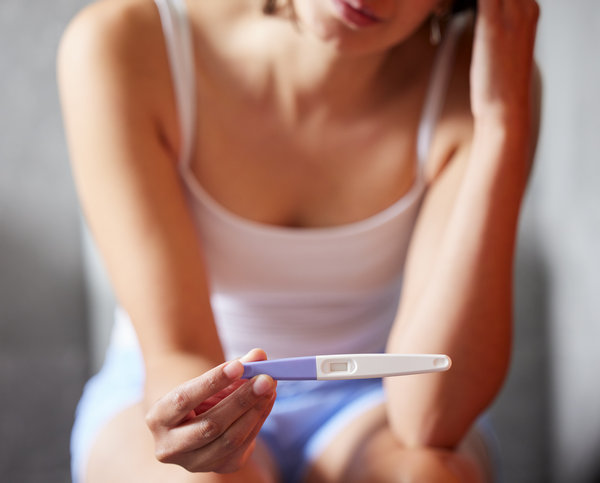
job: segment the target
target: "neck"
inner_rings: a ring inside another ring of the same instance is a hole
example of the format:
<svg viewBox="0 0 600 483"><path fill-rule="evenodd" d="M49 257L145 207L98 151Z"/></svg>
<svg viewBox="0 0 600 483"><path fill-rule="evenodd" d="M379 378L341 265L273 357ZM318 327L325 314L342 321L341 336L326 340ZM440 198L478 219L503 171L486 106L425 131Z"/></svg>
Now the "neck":
<svg viewBox="0 0 600 483"><path fill-rule="evenodd" d="M344 58L327 46L319 45L316 39L303 42L302 49L296 49L283 55L274 65L274 75L278 86L277 90L285 104L299 116L317 106L321 106L332 113L344 114L368 104L379 80L379 74L387 56L381 55L364 56L355 58Z"/></svg>
<svg viewBox="0 0 600 483"><path fill-rule="evenodd" d="M387 50L365 53L350 53L340 51L337 46L320 39L296 25L291 35L284 38L273 51L271 66L271 87L275 92L284 111L284 116L290 120L300 120L311 114L317 113L327 117L345 117L364 112L379 103L383 98L387 99L391 89L397 93L416 74L416 66L422 64L422 49L415 49L415 43L422 45L422 37L419 33L399 46Z"/></svg>

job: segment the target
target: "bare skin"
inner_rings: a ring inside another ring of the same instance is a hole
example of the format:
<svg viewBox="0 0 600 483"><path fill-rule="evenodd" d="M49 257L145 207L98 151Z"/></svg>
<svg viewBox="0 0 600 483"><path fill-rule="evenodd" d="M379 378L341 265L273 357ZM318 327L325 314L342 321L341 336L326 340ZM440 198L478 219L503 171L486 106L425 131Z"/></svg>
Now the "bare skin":
<svg viewBox="0 0 600 483"><path fill-rule="evenodd" d="M176 424L181 429L192 431L194 440L209 439L207 447L213 447L212 451L207 452L206 461L220 472L230 471L228 464L236 461L238 452L243 453L246 464L234 472L223 474L212 472L195 473L193 465L198 463L193 454L180 454L176 449L178 441L184 441L186 436L180 434L161 446L157 446L151 432L147 430L146 424L155 430L161 426L161 418L170 413L169 417L178 412L175 421L181 421L195 404L173 410L173 399L181 400L181 386L163 397L148 414L143 404L137 404L121 412L103 428L92 450L86 471L85 481L92 482L119 481L174 482L232 482L249 483L274 481L275 467L266 448L256 437L256 433L272 407L275 397L273 382L265 376L260 376L267 392L253 397L258 402L248 401L246 394L242 394L239 400L233 404L237 411L245 413L245 419L259 418L259 424L246 424L243 417L225 431L225 437L214 438L206 428L199 430L197 425ZM242 360L248 361L264 359L266 354L255 349ZM223 463L217 455L223 446L231 446ZM201 386L188 384L188 393L193 400L192 392ZM242 384L241 388L250 392L251 384ZM167 412L159 411L161 403L168 407ZM246 442L238 448L238 440ZM204 401L206 396L199 396Z"/></svg>
<svg viewBox="0 0 600 483"><path fill-rule="evenodd" d="M65 32L59 56L59 85L74 174L85 214L104 258L120 302L132 317L144 354L147 378L144 402L117 415L100 433L90 456L85 481L276 481L275 465L255 437L274 400L276 384L263 378L264 393L255 395L250 384L223 376L223 353L213 321L205 266L176 167L181 147L169 66L158 14L151 0L102 0L85 9ZM389 341L390 352L445 352L455 362L451 373L387 382L388 404L365 414L342 433L310 470L309 480L326 481L483 481L487 477L469 430L474 420L495 396L504 379L510 351L511 269L518 208L525 188L537 130L537 92L531 59L538 6L531 0L480 0L473 62L470 34L463 38L446 102L426 165L428 190L410 249L400 310ZM325 3L309 0L297 3L300 28L284 16L264 17L259 0L229 0L225 2L187 1L194 36L199 120L192 166L195 177L219 204L242 217L267 224L300 227L333 226L364 219L384 209L408 191L414 179L417 126L435 51L428 41L426 19L437 1L373 0L372 6L391 19L380 29L358 34L322 10ZM246 357L260 360L267 355L257 350Z"/></svg>
<svg viewBox="0 0 600 483"><path fill-rule="evenodd" d="M410 448L400 446L390 428L384 405L368 411L341 432L323 452L308 471L306 480L314 483L335 482L379 482L383 483L408 482L487 482L492 481L493 468L482 436L475 430L468 433L458 447L452 450L432 447Z"/></svg>

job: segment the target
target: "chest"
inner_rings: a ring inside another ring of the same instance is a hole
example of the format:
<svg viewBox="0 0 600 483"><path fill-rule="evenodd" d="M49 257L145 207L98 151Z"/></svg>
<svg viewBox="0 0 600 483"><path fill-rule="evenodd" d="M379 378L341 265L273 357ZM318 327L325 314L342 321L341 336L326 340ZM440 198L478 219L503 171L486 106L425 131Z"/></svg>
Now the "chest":
<svg viewBox="0 0 600 483"><path fill-rule="evenodd" d="M409 191L414 181L417 167L416 142L420 103L406 103L403 109L389 109L352 119L332 119L318 110L300 121L285 119L272 107L224 92L213 92L212 96L199 96L197 133L191 171L204 189L223 207L244 218L268 224L305 227L335 226L367 218L391 205Z"/></svg>

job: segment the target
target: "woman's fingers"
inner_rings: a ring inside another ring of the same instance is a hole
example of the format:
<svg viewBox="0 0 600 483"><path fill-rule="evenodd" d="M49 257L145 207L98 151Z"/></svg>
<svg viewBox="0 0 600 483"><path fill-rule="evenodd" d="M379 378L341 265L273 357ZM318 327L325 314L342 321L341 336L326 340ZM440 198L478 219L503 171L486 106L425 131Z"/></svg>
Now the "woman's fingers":
<svg viewBox="0 0 600 483"><path fill-rule="evenodd" d="M233 383L239 380L243 373L243 366L239 359L219 365L198 377L182 384L160 399L151 409L146 418L147 423L150 428L173 427L188 419L194 410L198 409L197 413L205 411L220 400L226 398L237 387L229 388ZM240 359L245 362L261 360L266 359L266 353L260 349L253 349Z"/></svg>
<svg viewBox="0 0 600 483"><path fill-rule="evenodd" d="M246 380L237 380L218 393L202 402L199 406L195 408L195 415L201 414L215 406L221 401L237 390L239 387L247 382Z"/></svg>
<svg viewBox="0 0 600 483"><path fill-rule="evenodd" d="M515 21L535 19L539 16L539 6L535 0L478 0L478 12L477 16L478 20L482 20L490 24L504 24L508 22L509 25Z"/></svg>
<svg viewBox="0 0 600 483"><path fill-rule="evenodd" d="M246 443L248 437L256 427L261 425L265 417L265 410L274 398L274 392L275 384L269 376L261 375L241 386L232 394L215 406L198 417L170 430L157 446L157 458L163 462L176 463L184 466L191 471L195 468L206 468L207 464L218 461L224 456L238 450Z"/></svg>
<svg viewBox="0 0 600 483"><path fill-rule="evenodd" d="M251 454L255 444L256 438L263 424L270 413L276 398L275 392L270 398L266 398L259 404L255 407L256 413L259 417L257 422L251 413L247 413L226 431L222 438L212 443L214 445L216 454L221 454L224 452L231 451L231 453L215 463L214 471L221 473L227 473L237 471L244 463Z"/></svg>
<svg viewBox="0 0 600 483"><path fill-rule="evenodd" d="M239 359L243 362L251 362L265 360L267 359L267 355L266 355L265 351L259 348L255 348L251 350L248 353Z"/></svg>
<svg viewBox="0 0 600 483"><path fill-rule="evenodd" d="M188 417L190 413L203 402L228 386L241 377L243 373L243 366L239 359L219 365L198 377L180 385L162 398L150 409L146 418L147 423L151 430L155 430L161 427L168 428L176 426Z"/></svg>
<svg viewBox="0 0 600 483"><path fill-rule="evenodd" d="M155 438L156 456L159 461L178 464L191 471L234 471L228 468L238 468L247 458L256 435L270 411L275 398L276 382L266 374L258 376L249 381L242 380L243 366L241 361L253 361L267 359L263 350L254 349L241 359L223 364L177 387L154 404L147 415L147 423Z"/></svg>
<svg viewBox="0 0 600 483"><path fill-rule="evenodd" d="M474 116L479 119L492 118L504 122L508 119L519 119L526 123L529 111L531 80L531 74L533 66L533 51L539 7L534 0L479 0L471 69L471 105Z"/></svg>
<svg viewBox="0 0 600 483"><path fill-rule="evenodd" d="M244 384L244 380L238 380L233 383L218 393L202 402L199 406L195 408L195 415L198 415L208 410L233 393L240 385ZM263 349L253 349L239 359L243 362L247 362L265 360L267 357Z"/></svg>
<svg viewBox="0 0 600 483"><path fill-rule="evenodd" d="M252 411L265 400L270 400L272 394L275 387L273 380L267 375L259 375L241 386L236 391L212 408L192 420L170 431L170 437L174 442L178 440L184 442L188 450L194 450L207 445L221 436L233 424L247 413Z"/></svg>
<svg viewBox="0 0 600 483"><path fill-rule="evenodd" d="M513 15L517 15L521 13L528 15L539 11L539 7L536 1L532 0L504 0L503 2L505 10Z"/></svg>
<svg viewBox="0 0 600 483"><path fill-rule="evenodd" d="M485 15L492 14L499 11L503 0L478 0L477 11L479 15Z"/></svg>

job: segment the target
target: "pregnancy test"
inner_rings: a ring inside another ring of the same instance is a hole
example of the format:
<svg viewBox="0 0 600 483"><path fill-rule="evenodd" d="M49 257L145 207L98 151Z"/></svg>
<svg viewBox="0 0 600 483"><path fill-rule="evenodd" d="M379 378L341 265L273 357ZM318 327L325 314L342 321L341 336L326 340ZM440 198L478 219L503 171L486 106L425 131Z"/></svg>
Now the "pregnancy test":
<svg viewBox="0 0 600 483"><path fill-rule="evenodd" d="M260 361L244 363L244 372L242 378L250 378L260 374L266 374L277 380L330 380L375 378L446 371L451 367L451 360L447 355L439 354L352 354L324 355L289 358Z"/></svg>

